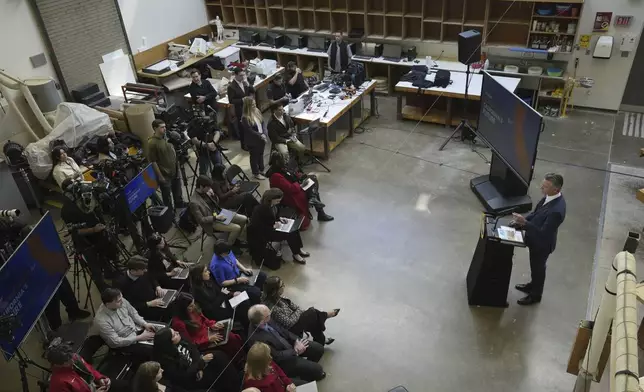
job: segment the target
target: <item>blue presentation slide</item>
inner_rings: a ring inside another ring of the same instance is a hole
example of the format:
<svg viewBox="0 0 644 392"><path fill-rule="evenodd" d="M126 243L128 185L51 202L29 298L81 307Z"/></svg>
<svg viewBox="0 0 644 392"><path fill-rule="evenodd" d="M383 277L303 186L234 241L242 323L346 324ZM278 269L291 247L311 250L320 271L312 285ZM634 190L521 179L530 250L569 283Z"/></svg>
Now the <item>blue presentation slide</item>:
<svg viewBox="0 0 644 392"><path fill-rule="evenodd" d="M146 199L156 192L158 185L157 177L152 165L150 164L135 177L124 187L123 193L129 209L131 213L138 209L141 205L145 203Z"/></svg>
<svg viewBox="0 0 644 392"><path fill-rule="evenodd" d="M529 185L537 150L537 145L543 120L542 116L521 99L507 89L486 72L484 72L481 99L481 109L479 117L477 133L490 147L494 151Z"/></svg>
<svg viewBox="0 0 644 392"><path fill-rule="evenodd" d="M69 267L69 262L50 214L48 212L41 220L0 270L0 316L15 316L20 325L13 330L12 338L8 340L0 339L0 346L7 361L11 359L33 327L59 286Z"/></svg>

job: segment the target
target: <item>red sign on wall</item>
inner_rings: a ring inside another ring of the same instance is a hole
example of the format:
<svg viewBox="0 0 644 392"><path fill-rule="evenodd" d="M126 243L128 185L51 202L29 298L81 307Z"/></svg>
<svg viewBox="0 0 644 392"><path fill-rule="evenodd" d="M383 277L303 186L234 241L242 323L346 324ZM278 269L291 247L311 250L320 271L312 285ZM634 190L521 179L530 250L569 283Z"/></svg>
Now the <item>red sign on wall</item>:
<svg viewBox="0 0 644 392"><path fill-rule="evenodd" d="M615 26L625 27L630 26L631 22L632 22L633 16L616 16L615 21Z"/></svg>

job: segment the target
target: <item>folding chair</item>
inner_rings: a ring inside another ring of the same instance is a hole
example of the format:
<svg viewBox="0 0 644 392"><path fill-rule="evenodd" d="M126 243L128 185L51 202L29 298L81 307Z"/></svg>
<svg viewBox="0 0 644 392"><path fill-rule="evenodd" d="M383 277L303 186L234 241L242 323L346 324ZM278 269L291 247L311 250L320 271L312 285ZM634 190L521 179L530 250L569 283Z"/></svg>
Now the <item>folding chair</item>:
<svg viewBox="0 0 644 392"><path fill-rule="evenodd" d="M231 165L225 169L224 174L225 177L231 184L240 186L240 191L243 192L256 193L258 198L262 198L258 190L260 183L255 181L250 181L249 177L248 177L238 165ZM237 177L241 178L241 180L236 180Z"/></svg>

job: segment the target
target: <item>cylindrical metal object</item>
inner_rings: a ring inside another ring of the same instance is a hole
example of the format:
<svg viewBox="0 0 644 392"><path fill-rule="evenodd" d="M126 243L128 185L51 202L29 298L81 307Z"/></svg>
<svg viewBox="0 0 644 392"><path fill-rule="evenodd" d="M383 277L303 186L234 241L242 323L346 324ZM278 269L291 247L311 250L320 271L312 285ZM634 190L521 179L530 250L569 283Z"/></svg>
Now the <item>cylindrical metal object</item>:
<svg viewBox="0 0 644 392"><path fill-rule="evenodd" d="M57 109L58 104L62 102L61 96L56 87L55 81L50 79L31 79L25 81L29 90L32 94L37 105L43 113L52 112Z"/></svg>

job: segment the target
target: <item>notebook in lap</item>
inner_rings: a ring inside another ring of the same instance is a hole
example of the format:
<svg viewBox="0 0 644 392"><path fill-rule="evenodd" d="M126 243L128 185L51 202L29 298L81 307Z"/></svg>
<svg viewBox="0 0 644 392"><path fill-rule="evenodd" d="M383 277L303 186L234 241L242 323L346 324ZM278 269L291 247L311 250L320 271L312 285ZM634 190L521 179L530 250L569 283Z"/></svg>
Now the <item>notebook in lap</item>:
<svg viewBox="0 0 644 392"><path fill-rule="evenodd" d="M222 209L219 214L226 216L225 217L227 218L223 221L218 221L218 223L220 223L224 225L229 225L236 213L236 212L230 210L224 209ZM218 214L214 213L213 212L213 216L217 216Z"/></svg>
<svg viewBox="0 0 644 392"><path fill-rule="evenodd" d="M189 275L190 268L183 268L179 273L171 278L172 279L182 280L187 278Z"/></svg>
<svg viewBox="0 0 644 392"><path fill-rule="evenodd" d="M164 304L159 307L163 308L167 308L172 301L173 301L177 294L177 290L171 289L167 289L165 294L162 299Z"/></svg>
<svg viewBox="0 0 644 392"><path fill-rule="evenodd" d="M155 322L148 322L148 324L150 324L154 327L156 331L158 331L163 328L167 327L167 325ZM149 345L153 345L153 339L149 340L137 342L140 344Z"/></svg>
<svg viewBox="0 0 644 392"><path fill-rule="evenodd" d="M232 319L226 319L224 320L219 321L219 323L224 324L224 328L221 330L217 331L209 330L208 334L210 339L214 334L219 334L223 336L223 340L215 344L212 345L216 347L216 346L225 345L228 341L230 332L232 331L233 324Z"/></svg>

